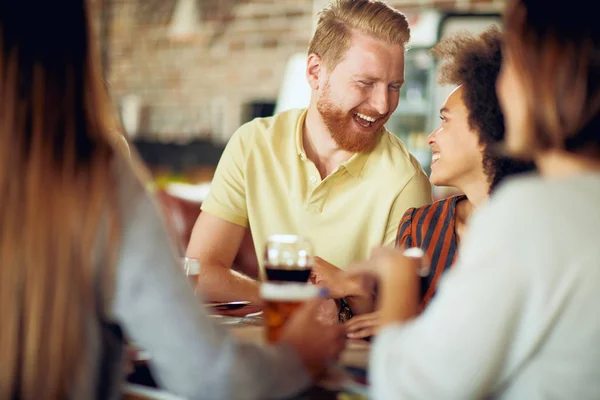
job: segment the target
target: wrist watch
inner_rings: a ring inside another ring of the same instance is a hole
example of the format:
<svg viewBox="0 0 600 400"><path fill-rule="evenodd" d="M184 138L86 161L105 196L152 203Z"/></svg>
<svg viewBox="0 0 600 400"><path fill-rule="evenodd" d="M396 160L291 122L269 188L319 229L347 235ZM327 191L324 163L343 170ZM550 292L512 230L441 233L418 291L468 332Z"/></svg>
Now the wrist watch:
<svg viewBox="0 0 600 400"><path fill-rule="evenodd" d="M343 323L351 319L354 315L350 307L343 297L340 300L340 308L338 314L338 319L340 323Z"/></svg>

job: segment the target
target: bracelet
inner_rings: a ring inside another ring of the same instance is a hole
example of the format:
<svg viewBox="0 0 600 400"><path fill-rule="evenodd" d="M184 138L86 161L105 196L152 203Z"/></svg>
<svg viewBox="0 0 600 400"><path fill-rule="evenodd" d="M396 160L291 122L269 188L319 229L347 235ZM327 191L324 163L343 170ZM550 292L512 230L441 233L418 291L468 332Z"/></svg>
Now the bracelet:
<svg viewBox="0 0 600 400"><path fill-rule="evenodd" d="M338 313L338 319L340 323L343 323L351 319L354 315L350 307L343 297L340 300L340 309Z"/></svg>

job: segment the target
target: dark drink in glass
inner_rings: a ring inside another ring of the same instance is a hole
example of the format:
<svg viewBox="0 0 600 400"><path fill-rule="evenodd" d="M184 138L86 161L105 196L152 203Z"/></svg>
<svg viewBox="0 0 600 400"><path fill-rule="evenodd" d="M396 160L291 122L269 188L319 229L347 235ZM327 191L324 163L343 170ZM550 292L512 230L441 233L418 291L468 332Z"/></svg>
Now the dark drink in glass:
<svg viewBox="0 0 600 400"><path fill-rule="evenodd" d="M312 270L312 268L285 268L278 266L273 266L266 264L265 269L266 277L267 281L276 281L297 282L304 283L308 282L309 277Z"/></svg>
<svg viewBox="0 0 600 400"><path fill-rule="evenodd" d="M269 236L267 242L264 257L264 280L270 282L294 282L307 283L313 266L312 247L311 243L305 238L297 235L283 234Z"/></svg>

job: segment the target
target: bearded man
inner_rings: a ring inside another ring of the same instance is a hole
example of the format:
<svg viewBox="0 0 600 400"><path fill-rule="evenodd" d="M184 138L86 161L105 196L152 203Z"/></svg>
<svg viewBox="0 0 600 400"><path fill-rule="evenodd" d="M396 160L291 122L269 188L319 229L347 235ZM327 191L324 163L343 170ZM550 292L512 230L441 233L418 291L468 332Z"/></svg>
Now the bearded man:
<svg viewBox="0 0 600 400"><path fill-rule="evenodd" d="M199 286L206 298L218 301L246 299L260 304L258 282L233 270L232 265L246 231L250 229L261 268L267 237L273 234L289 233L304 236L312 242L315 258L312 281L328 288L330 297L358 312L372 300L372 294L364 291L358 283L342 282L337 279L342 268L358 260L367 259L373 246L393 244L400 219L406 209L431 203L431 186L421 167L402 142L383 127L398 105L400 90L404 81L404 56L410 33L406 16L380 1L356 0L337 0L320 12L317 29L309 44L306 77L312 89L309 108L282 112L272 117L255 119L239 128L228 143L217 168L209 195L202 206L202 211L195 225L186 256L200 259L201 267Z"/></svg>

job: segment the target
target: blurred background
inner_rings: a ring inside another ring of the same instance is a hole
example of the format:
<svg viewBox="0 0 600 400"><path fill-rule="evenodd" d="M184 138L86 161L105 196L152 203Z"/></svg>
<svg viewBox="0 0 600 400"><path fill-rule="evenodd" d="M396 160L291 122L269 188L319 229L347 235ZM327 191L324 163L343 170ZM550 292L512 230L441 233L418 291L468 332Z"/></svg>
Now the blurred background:
<svg viewBox="0 0 600 400"><path fill-rule="evenodd" d="M228 139L240 125L257 117L271 116L274 112L308 105L309 95L304 72L308 42L314 28L317 12L327 4L328 0L92 0L93 13L102 51L102 61L105 78L130 140L147 163L157 184L183 197L201 201L207 191L217 163ZM436 86L435 66L427 51L442 37L460 30L478 32L493 24L499 25L504 0L391 0L387 3L405 13L411 25L412 37L406 60L405 79L398 108L387 124L387 129L399 136L429 173L430 151L426 138L438 123L439 108L450 89ZM435 194L437 198L447 195L446 190L437 188Z"/></svg>

